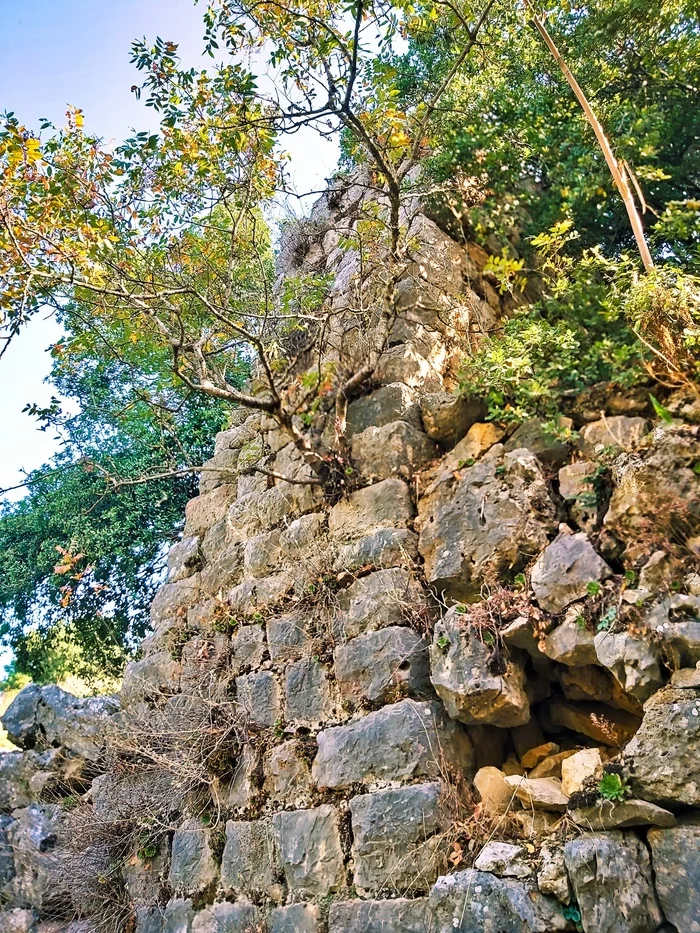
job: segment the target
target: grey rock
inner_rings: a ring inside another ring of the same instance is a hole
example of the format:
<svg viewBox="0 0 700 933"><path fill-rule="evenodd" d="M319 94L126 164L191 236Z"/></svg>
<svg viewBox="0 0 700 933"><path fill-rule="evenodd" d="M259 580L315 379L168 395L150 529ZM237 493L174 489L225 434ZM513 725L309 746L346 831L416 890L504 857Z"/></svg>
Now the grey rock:
<svg viewBox="0 0 700 933"><path fill-rule="evenodd" d="M409 529L386 529L373 532L353 543L340 547L333 568L338 571L349 571L407 566L412 566L417 557L417 536Z"/></svg>
<svg viewBox="0 0 700 933"><path fill-rule="evenodd" d="M415 515L408 486L404 481L397 478L390 478L355 491L335 505L330 512L328 523L331 535L335 537L350 540L383 528L405 527Z"/></svg>
<svg viewBox="0 0 700 933"><path fill-rule="evenodd" d="M273 825L277 839L281 863L290 891L300 896L312 897L324 895L343 887L345 878L344 860L341 845L337 810L329 805L323 805L313 809L281 812L273 815Z"/></svg>
<svg viewBox="0 0 700 933"><path fill-rule="evenodd" d="M396 383L383 386L373 392L354 401L348 406L346 434L349 438L371 427L381 427L389 423L399 420L405 421L417 428L421 427L420 411L415 401L415 392L402 383Z"/></svg>
<svg viewBox="0 0 700 933"><path fill-rule="evenodd" d="M188 819L175 832L173 836L169 882L172 888L188 895L193 895L208 888L218 877L218 870L211 847L211 834L198 819Z"/></svg>
<svg viewBox="0 0 700 933"><path fill-rule="evenodd" d="M273 674L269 672L263 671L240 676L235 679L237 702L244 716L251 722L257 725L265 727L273 726L281 717L281 703L278 684Z"/></svg>
<svg viewBox="0 0 700 933"><path fill-rule="evenodd" d="M528 878L534 874L534 869L527 863L525 850L522 846L501 842L490 842L484 845L474 863L474 867L480 871L490 872L499 877Z"/></svg>
<svg viewBox="0 0 700 933"><path fill-rule="evenodd" d="M356 783L370 783L377 780L404 780L423 777L430 779L439 778L443 764L460 769L469 775L473 769L473 751L469 739L460 726L447 718L440 704L404 700L367 715L353 723L328 729L317 734L318 752L312 767L312 774L320 789L337 789L349 787Z"/></svg>
<svg viewBox="0 0 700 933"><path fill-rule="evenodd" d="M700 933L700 825L696 819L684 819L674 828L652 829L646 834L651 850L656 890L666 919L681 933Z"/></svg>
<svg viewBox="0 0 700 933"><path fill-rule="evenodd" d="M285 695L285 718L296 723L317 724L329 717L332 711L332 702L326 669L320 662L310 659L305 659L296 662L288 667L286 674Z"/></svg>
<svg viewBox="0 0 700 933"><path fill-rule="evenodd" d="M198 572L191 576L173 583L165 583L158 590L151 604L150 613L151 623L156 630L173 620L181 620L186 617L188 609L196 604L200 598L201 588L201 578Z"/></svg>
<svg viewBox="0 0 700 933"><path fill-rule="evenodd" d="M523 667L514 659L503 658L504 673L493 673L493 647L484 643L476 627L469 624L469 615L451 608L436 626L430 651L431 679L450 716L470 725L490 724L505 728L522 725L530 719L529 703L525 690L525 675Z"/></svg>
<svg viewBox="0 0 700 933"><path fill-rule="evenodd" d="M419 549L424 559L426 578L437 590L454 599L471 599L479 595L484 576L491 573L503 579L508 578L546 545L549 534L555 527L554 504L550 501L542 469L534 455L527 451L515 451L501 459L490 455L460 472L452 472L419 502L417 526L420 532Z"/></svg>
<svg viewBox="0 0 700 933"><path fill-rule="evenodd" d="M102 755L107 727L111 717L117 713L120 703L113 697L99 696L83 699L75 697L55 685L41 687L31 684L17 695L2 717L2 723L12 741L21 748L32 748L36 745L62 746L69 751L90 761L97 761Z"/></svg>
<svg viewBox="0 0 700 933"><path fill-rule="evenodd" d="M654 933L663 920L653 887L652 874L648 851L640 839L632 832L612 831L582 836L567 843L564 848L564 856L572 888L582 915L582 923L585 933Z"/></svg>
<svg viewBox="0 0 700 933"><path fill-rule="evenodd" d="M37 928L38 917L32 910L28 909L15 908L7 911L0 911L0 930L3 933L33 933Z"/></svg>
<svg viewBox="0 0 700 933"><path fill-rule="evenodd" d="M527 449L537 456L540 461L551 467L560 467L569 457L569 445L564 441L550 433L542 422L536 419L530 419L517 427L505 444L505 452L520 449ZM565 430L570 429L574 425L570 418L561 418L560 427Z"/></svg>
<svg viewBox="0 0 700 933"><path fill-rule="evenodd" d="M179 898L172 898L167 904L164 912L163 933L191 933L194 916L194 909L190 900Z"/></svg>
<svg viewBox="0 0 700 933"><path fill-rule="evenodd" d="M405 627L390 627L362 635L335 649L334 653L335 675L342 698L356 704L367 702L384 702L404 696L415 697L426 697L433 693L430 683L428 649L427 641L412 630Z"/></svg>
<svg viewBox="0 0 700 933"><path fill-rule="evenodd" d="M168 555L168 582L176 582L189 576L201 569L202 559L200 548L200 538L196 536L191 536L182 539L170 548Z"/></svg>
<svg viewBox="0 0 700 933"><path fill-rule="evenodd" d="M186 506L186 518L184 532L185 536L198 536L203 534L212 526L226 517L227 511L230 506L236 499L237 489L235 484L224 484L204 494L189 500Z"/></svg>
<svg viewBox="0 0 700 933"><path fill-rule="evenodd" d="M591 806L570 810L569 816L576 824L587 830L594 831L629 828L639 826L650 826L671 827L676 825L676 818L672 813L647 801L630 799L618 802L602 799Z"/></svg>
<svg viewBox="0 0 700 933"><path fill-rule="evenodd" d="M598 661L601 665L609 669L617 682L624 691L642 703L664 685L664 679L659 658L659 652L649 640L629 632L613 633L602 631L595 636L595 648Z"/></svg>
<svg viewBox="0 0 700 933"><path fill-rule="evenodd" d="M56 885L52 878L57 865L56 858L56 849L58 841L59 813L57 806L47 805L42 806L33 804L24 809L14 811L14 821L6 827L6 837L14 856L14 876L6 888L5 893L9 902L20 908L33 908L40 912L56 893Z"/></svg>
<svg viewBox="0 0 700 933"><path fill-rule="evenodd" d="M219 902L200 910L193 919L191 929L192 933L258 933L261 929L259 909L252 904L243 902L239 903Z"/></svg>
<svg viewBox="0 0 700 933"><path fill-rule="evenodd" d="M0 811L10 811L28 806L36 800L32 789L34 776L44 772L51 766L50 758L51 752L40 753L34 750L0 753Z"/></svg>
<svg viewBox="0 0 700 933"><path fill-rule="evenodd" d="M428 933L433 930L427 898L396 898L388 900L358 900L334 901L331 905L329 917L329 933Z"/></svg>
<svg viewBox="0 0 700 933"><path fill-rule="evenodd" d="M589 665L599 664L595 643L595 633L580 625L573 619L568 617L568 612L567 617L541 640L542 650L545 655L556 662L577 668Z"/></svg>
<svg viewBox="0 0 700 933"><path fill-rule="evenodd" d="M271 752L265 766L266 782L266 787L273 800L284 801L289 805L300 806L308 806L311 790L311 775L310 768L302 748L297 740L291 740L274 747Z"/></svg>
<svg viewBox="0 0 700 933"><path fill-rule="evenodd" d="M284 557L280 544L280 530L276 529L271 531L258 534L248 539L243 550L243 564L245 575L252 577L264 577L277 571L282 563Z"/></svg>
<svg viewBox="0 0 700 933"><path fill-rule="evenodd" d="M537 884L541 893L555 896L561 904L569 904L571 897L571 891L564 856L562 849L557 847L543 846L540 852L540 863L537 873Z"/></svg>
<svg viewBox="0 0 700 933"><path fill-rule="evenodd" d="M221 882L223 888L253 899L260 897L269 896L276 879L277 867L276 843L271 824L265 820L252 821L228 821L226 825L226 841L221 864Z"/></svg>
<svg viewBox="0 0 700 933"><path fill-rule="evenodd" d="M434 442L430 440L426 434L406 421L395 421L379 427L372 426L353 436L351 446L352 458L364 476L376 479L384 479L396 476L409 478L427 466L438 455L438 450Z"/></svg>
<svg viewBox="0 0 700 933"><path fill-rule="evenodd" d="M453 447L468 431L473 424L482 420L486 413L484 402L444 392L426 393L421 398L421 412L424 429L429 438L447 448Z"/></svg>
<svg viewBox="0 0 700 933"><path fill-rule="evenodd" d="M323 928L320 909L316 904L295 904L290 906L276 908L271 912L269 922L269 933L322 933Z"/></svg>
<svg viewBox="0 0 700 933"><path fill-rule="evenodd" d="M588 585L605 579L613 573L610 568L594 549L585 533L581 532L574 534L562 533L545 549L536 562L531 571L531 585L537 601L546 612L559 613L573 602L586 596Z"/></svg>
<svg viewBox="0 0 700 933"><path fill-rule="evenodd" d="M340 611L336 627L339 637L351 638L365 632L405 623L412 613L420 614L426 610L426 599L421 586L408 569L397 567L378 571L359 578L339 595Z"/></svg>
<svg viewBox="0 0 700 933"><path fill-rule="evenodd" d="M224 449L217 452L210 458L203 463L199 481L199 494L203 495L224 484L237 485L238 473L239 449Z"/></svg>
<svg viewBox="0 0 700 933"><path fill-rule="evenodd" d="M440 878L430 892L430 908L435 921L435 933L551 933L566 929L566 921L558 901L539 893L534 884L512 879L501 879L489 873L471 869Z"/></svg>
<svg viewBox="0 0 700 933"><path fill-rule="evenodd" d="M244 554L242 546L239 542L233 542L218 550L209 562L205 564L200 574L202 593L209 596L215 596L238 582L242 576L244 565Z"/></svg>
<svg viewBox="0 0 700 933"><path fill-rule="evenodd" d="M182 647L180 683L183 693L200 692L206 682L213 686L217 678L228 673L231 651L232 640L223 633L213 632L208 636L196 636L188 640Z"/></svg>
<svg viewBox="0 0 700 933"><path fill-rule="evenodd" d="M613 416L586 425L580 430L579 447L584 455L590 457L595 457L605 448L610 448L627 451L633 449L647 432L647 421L639 417Z"/></svg>
<svg viewBox="0 0 700 933"><path fill-rule="evenodd" d="M144 699L171 695L179 691L181 666L168 651L164 650L147 656L139 660L129 662L124 670L120 698L124 706L138 702Z"/></svg>
<svg viewBox="0 0 700 933"><path fill-rule="evenodd" d="M135 933L163 933L164 917L163 912L160 907L154 906L137 906L135 910Z"/></svg>
<svg viewBox="0 0 700 933"><path fill-rule="evenodd" d="M644 623L649 632L649 636L661 642L665 654L673 668L694 667L700 660L700 597L684 594L672 594L661 601L650 610L645 619Z"/></svg>
<svg viewBox="0 0 700 933"><path fill-rule="evenodd" d="M353 836L354 885L361 894L384 892L418 893L427 891L447 864L447 848L444 837L439 834L446 829L448 821L447 813L441 799L442 789L440 783L429 783L355 796L350 803Z"/></svg>
<svg viewBox="0 0 700 933"><path fill-rule="evenodd" d="M256 669L262 662L266 651L265 634L262 625L243 625L237 626L233 635L230 640L230 662L232 672L236 674L247 669ZM183 660L186 653L183 652Z"/></svg>
<svg viewBox="0 0 700 933"><path fill-rule="evenodd" d="M0 815L0 891L13 878L15 873L14 866L14 857L8 833L8 829L15 822L11 816Z"/></svg>
<svg viewBox="0 0 700 933"><path fill-rule="evenodd" d="M625 762L629 773L632 792L637 796L674 809L681 805L700 806L700 689L681 689L674 687L667 687L652 696L645 705L641 726L625 750Z"/></svg>
<svg viewBox="0 0 700 933"><path fill-rule="evenodd" d="M326 533L327 514L323 512L303 515L289 523L280 533L279 543L286 562L295 562L309 558L320 545Z"/></svg>
<svg viewBox="0 0 700 933"><path fill-rule="evenodd" d="M312 620L308 614L300 612L296 612L272 618L267 621L267 638L270 657L274 662L292 660L298 660L311 643L310 633Z"/></svg>

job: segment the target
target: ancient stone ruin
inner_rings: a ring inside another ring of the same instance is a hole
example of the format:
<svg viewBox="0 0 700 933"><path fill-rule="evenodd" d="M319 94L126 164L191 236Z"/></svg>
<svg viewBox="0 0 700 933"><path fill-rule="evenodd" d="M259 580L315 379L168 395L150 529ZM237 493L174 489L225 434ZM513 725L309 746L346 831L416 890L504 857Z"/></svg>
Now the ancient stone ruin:
<svg viewBox="0 0 700 933"><path fill-rule="evenodd" d="M219 435L198 496L189 502L183 539L170 552L169 573L152 606L153 632L125 673L120 697L77 700L55 687L27 687L10 706L3 723L18 750L0 756L1 933L453 933L546 933L573 929L593 933L700 932L700 526L700 405L680 390L667 403L674 420L654 422L645 392L620 393L602 385L570 403L574 442L535 421L510 431L487 420L482 404L454 392L460 363L474 339L514 309L482 272L488 255L475 245L459 245L424 214L416 215L414 260L400 283L403 309L372 381L348 407L347 434L351 467L343 495L324 496L297 444L267 415L240 410L232 427ZM357 280L357 256L339 245L338 227L354 223L364 190L353 186L316 206L314 234L285 253L287 265L319 269L336 277L331 302L340 315ZM319 437L333 432L333 416L319 408L311 426Z"/></svg>

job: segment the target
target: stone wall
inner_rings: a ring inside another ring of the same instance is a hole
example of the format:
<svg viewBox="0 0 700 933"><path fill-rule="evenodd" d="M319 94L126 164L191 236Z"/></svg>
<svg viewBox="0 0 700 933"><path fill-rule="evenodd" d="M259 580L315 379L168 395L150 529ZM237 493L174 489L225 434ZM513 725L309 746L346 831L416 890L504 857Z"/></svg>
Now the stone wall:
<svg viewBox="0 0 700 933"><path fill-rule="evenodd" d="M449 933L536 933L580 929L588 933L693 933L700 930L700 578L699 405L678 391L666 403L677 419L653 425L644 392L621 394L603 385L573 402L567 427L579 430L575 444L554 438L536 421L509 431L484 419L482 406L454 395L456 369L474 334L493 326L508 309L482 271L487 254L457 245L426 217L419 217L415 261L404 278L405 308L372 386L349 406L347 431L352 467L343 499L327 502L294 442L267 416L245 413L219 436L198 497L189 502L183 539L170 552L169 575L152 605L153 632L125 673L118 711L112 700L75 701L53 688L27 688L8 711L4 723L21 750L0 760L0 876L6 908L0 929L22 933L90 933L97 929L158 933ZM338 248L339 217L352 224L363 197L361 188L318 206L316 234L288 261L336 274L333 302L339 307L353 288L357 257ZM333 431L332 418L319 413L312 429L320 436Z"/></svg>

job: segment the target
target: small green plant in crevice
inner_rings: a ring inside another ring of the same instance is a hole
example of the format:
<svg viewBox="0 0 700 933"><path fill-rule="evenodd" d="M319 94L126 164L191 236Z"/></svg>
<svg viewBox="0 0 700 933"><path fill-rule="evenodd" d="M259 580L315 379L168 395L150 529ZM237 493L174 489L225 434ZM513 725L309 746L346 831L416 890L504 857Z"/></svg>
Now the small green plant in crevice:
<svg viewBox="0 0 700 933"><path fill-rule="evenodd" d="M600 583L596 581L590 581L587 585L586 589L587 595L594 597L598 596L601 592L602 588Z"/></svg>
<svg viewBox="0 0 700 933"><path fill-rule="evenodd" d="M582 916L579 908L576 903L571 903L562 907L564 919L575 924L576 930L582 933L583 929L582 922Z"/></svg>
<svg viewBox="0 0 700 933"><path fill-rule="evenodd" d="M606 631L610 629L618 617L618 613L616 607L609 607L599 620L597 624L597 631Z"/></svg>
<svg viewBox="0 0 700 933"><path fill-rule="evenodd" d="M597 788L599 796L603 799L615 802L620 802L624 801L629 792L626 781L623 776L616 772L605 772L602 777Z"/></svg>
<svg viewBox="0 0 700 933"><path fill-rule="evenodd" d="M442 652L446 652L449 648L451 643L449 637L443 633L437 636L436 641L437 646Z"/></svg>

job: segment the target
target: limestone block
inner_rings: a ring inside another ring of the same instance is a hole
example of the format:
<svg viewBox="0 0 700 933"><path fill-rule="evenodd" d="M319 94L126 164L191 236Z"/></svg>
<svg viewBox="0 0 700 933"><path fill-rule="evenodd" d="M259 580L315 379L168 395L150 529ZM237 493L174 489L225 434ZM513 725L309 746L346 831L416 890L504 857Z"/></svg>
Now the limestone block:
<svg viewBox="0 0 700 933"><path fill-rule="evenodd" d="M226 840L221 865L221 882L223 888L253 899L269 896L276 880L277 862L276 842L271 823L266 820L242 821L229 820L226 824Z"/></svg>
<svg viewBox="0 0 700 933"><path fill-rule="evenodd" d="M420 533L419 550L424 559L426 578L437 590L454 599L471 599L479 595L485 574L490 573L510 580L512 573L546 545L549 534L555 527L554 504L550 501L542 469L534 455L526 451L516 451L502 458L487 457L439 482L430 494L419 500L417 526Z"/></svg>
<svg viewBox="0 0 700 933"><path fill-rule="evenodd" d="M370 533L351 544L340 547L333 567L338 571L351 571L374 568L378 569L413 565L417 557L417 536L407 529L385 529Z"/></svg>
<svg viewBox="0 0 700 933"><path fill-rule="evenodd" d="M281 702L278 684L273 674L266 671L253 673L236 677L235 681L237 702L243 715L251 722L257 725L265 727L273 726L277 720L281 718Z"/></svg>
<svg viewBox="0 0 700 933"><path fill-rule="evenodd" d="M321 723L331 714L333 706L325 667L320 663L312 659L304 659L294 663L287 669L285 691L285 716L286 720L309 725Z"/></svg>
<svg viewBox="0 0 700 933"><path fill-rule="evenodd" d="M35 776L43 774L51 765L49 752L40 753L34 750L25 751L8 751L0 754L0 811L10 811L28 806L36 801L36 796L33 790Z"/></svg>
<svg viewBox="0 0 700 933"><path fill-rule="evenodd" d="M575 792L580 791L589 779L598 778L602 775L603 760L599 749L595 748L582 749L561 762L561 784L563 793L569 796Z"/></svg>
<svg viewBox="0 0 700 933"><path fill-rule="evenodd" d="M210 492L223 484L227 484L235 487L237 482L239 454L239 449L225 449L217 452L209 459L202 464L202 470L199 475L199 494L203 495Z"/></svg>
<svg viewBox="0 0 700 933"><path fill-rule="evenodd" d="M533 567L530 580L533 591L540 606L547 612L559 613L576 600L585 597L589 583L602 581L611 575L612 571L606 563L596 552L585 533L581 532L575 534L561 533L542 553Z"/></svg>
<svg viewBox="0 0 700 933"><path fill-rule="evenodd" d="M700 660L700 597L677 593L664 598L650 610L644 621L645 626L649 632L649 637L659 641L672 666L676 668L695 666Z"/></svg>
<svg viewBox="0 0 700 933"><path fill-rule="evenodd" d="M366 632L404 623L412 611L422 612L426 604L426 599L420 584L406 568L396 567L378 571L357 579L339 595L340 609L336 627L339 637L351 638Z"/></svg>
<svg viewBox="0 0 700 933"><path fill-rule="evenodd" d="M200 595L200 575L196 573L192 576L174 583L163 584L158 590L151 604L150 615L152 626L157 629L170 619L181 619L186 617L188 609L197 603Z"/></svg>
<svg viewBox="0 0 700 933"><path fill-rule="evenodd" d="M444 392L424 394L421 398L421 413L424 429L429 438L447 448L451 448L466 435L470 427L485 416L485 407L483 402Z"/></svg>
<svg viewBox="0 0 700 933"><path fill-rule="evenodd" d="M192 922L194 918L194 910L191 900L179 898L172 898L167 904L164 911L163 920L163 933L192 933Z"/></svg>
<svg viewBox="0 0 700 933"><path fill-rule="evenodd" d="M675 828L651 829L646 836L651 849L656 890L666 919L681 933L700 933L700 825L696 819L685 818Z"/></svg>
<svg viewBox="0 0 700 933"><path fill-rule="evenodd" d="M382 355L374 374L374 379L384 386L391 384L401 383L410 388L428 391L441 391L443 387L443 382L440 370L444 359L430 360L409 345L401 344L386 350Z"/></svg>
<svg viewBox="0 0 700 933"><path fill-rule="evenodd" d="M192 922L191 933L256 933L261 929L259 909L252 904L243 902L239 903L216 902L197 913ZM188 933L184 929L182 933ZM181 933L180 929L176 933Z"/></svg>
<svg viewBox="0 0 700 933"><path fill-rule="evenodd" d="M299 659L312 642L310 632L313 621L307 613L301 612L295 612L268 619L266 626L268 646L271 659L275 662Z"/></svg>
<svg viewBox="0 0 700 933"><path fill-rule="evenodd" d="M632 832L612 832L584 835L567 843L564 848L565 860L572 888L582 916L582 923L585 933L654 933L663 919L654 891L649 854L643 842Z"/></svg>
<svg viewBox="0 0 700 933"><path fill-rule="evenodd" d="M574 703L559 699L554 699L549 702L549 714L553 725L567 728L587 736L600 744L616 747L624 747L633 737L639 726L640 718L624 710L615 709L600 703Z"/></svg>
<svg viewBox="0 0 700 933"><path fill-rule="evenodd" d="M168 555L168 572L167 581L173 583L190 576L197 571L201 569L202 555L200 548L200 538L196 536L190 536L182 539L170 548Z"/></svg>
<svg viewBox="0 0 700 933"><path fill-rule="evenodd" d="M541 893L553 895L562 904L569 904L571 897L571 891L563 851L557 847L543 846L540 852L540 863L537 872L537 884Z"/></svg>
<svg viewBox="0 0 700 933"><path fill-rule="evenodd" d="M398 478L390 478L358 490L336 504L331 510L328 521L330 534L337 538L350 540L383 528L406 527L413 517L414 510L408 485Z"/></svg>
<svg viewBox="0 0 700 933"><path fill-rule="evenodd" d="M204 494L189 500L186 506L186 516L184 534L188 536L196 536L204 534L211 526L225 518L230 505L235 501L237 493L236 485L224 484Z"/></svg>
<svg viewBox="0 0 700 933"><path fill-rule="evenodd" d="M230 640L231 668L233 673L237 674L245 670L256 669L262 661L266 651L265 634L262 625L256 624L254 625L243 625L237 626Z"/></svg>
<svg viewBox="0 0 700 933"><path fill-rule="evenodd" d="M440 878L431 890L429 900L435 933L500 933L505 930L520 933L553 933L566 929L567 922L557 901L539 893L534 883L512 879L501 879L490 873L471 869Z"/></svg>
<svg viewBox="0 0 700 933"><path fill-rule="evenodd" d="M206 562L200 574L202 593L208 596L216 596L237 583L241 578L244 567L244 558L243 549L240 543L234 542L223 547L213 555L211 559Z"/></svg>
<svg viewBox="0 0 700 933"><path fill-rule="evenodd" d="M606 448L612 448L618 451L629 451L635 448L647 431L647 422L644 418L619 415L605 418L588 424L581 429L579 437L579 448L586 457L594 457L598 455Z"/></svg>
<svg viewBox="0 0 700 933"><path fill-rule="evenodd" d="M404 700L371 713L348 725L330 728L318 734L318 752L312 767L312 774L319 788L341 789L359 783L370 783L377 780L405 780L423 777L434 779L440 776L440 755L444 756L446 765L462 769L468 775L472 772L473 751L467 735L459 725L446 717L440 704Z"/></svg>
<svg viewBox="0 0 700 933"><path fill-rule="evenodd" d="M557 812L566 812L569 797L563 793L561 781L553 777L532 779L516 775L505 777L506 782L513 788L517 797L526 809L539 809Z"/></svg>
<svg viewBox="0 0 700 933"><path fill-rule="evenodd" d="M388 900L362 900L334 901L331 905L329 917L329 933L424 933L433 929L429 907L427 898L397 898Z"/></svg>
<svg viewBox="0 0 700 933"><path fill-rule="evenodd" d="M442 786L438 783L428 783L356 796L350 802L353 838L354 883L359 893L375 893L383 891L420 893L428 889L447 865L446 844L440 834L446 828L448 817L441 801Z"/></svg>
<svg viewBox="0 0 700 933"><path fill-rule="evenodd" d="M161 651L138 660L129 662L124 671L120 696L122 704L126 705L137 702L145 698L151 698L161 695L168 695L178 692L180 685L181 664L167 651Z"/></svg>
<svg viewBox="0 0 700 933"><path fill-rule="evenodd" d="M303 515L295 519L286 527L281 530L279 541L281 551L287 562L294 562L312 557L314 552L318 549L321 539L325 533L327 517L326 513L321 512Z"/></svg>
<svg viewBox="0 0 700 933"><path fill-rule="evenodd" d="M298 896L305 897L323 896L344 886L345 877L344 860L341 845L337 811L333 806L323 805L313 809L281 812L273 815L273 825L279 849L281 863L290 891Z"/></svg>
<svg viewBox="0 0 700 933"><path fill-rule="evenodd" d="M55 852L60 813L57 806L32 804L28 808L13 811L14 821L6 827L7 839L14 856L14 875L4 893L9 903L24 907L31 906L39 911L56 893L56 882L52 875L56 868L56 857Z"/></svg>
<svg viewBox="0 0 700 933"><path fill-rule="evenodd" d="M479 796L483 810L491 816L501 815L512 808L515 797L515 793L502 771L494 766L486 766L478 770L474 778L474 786Z"/></svg>
<svg viewBox="0 0 700 933"><path fill-rule="evenodd" d="M595 646L598 662L610 670L613 676L624 691L642 703L664 685L664 678L661 668L658 649L647 639L628 632L613 633L602 631L595 636ZM698 628L700 634L700 622Z"/></svg>
<svg viewBox="0 0 700 933"><path fill-rule="evenodd" d="M299 740L291 740L274 747L270 753L265 765L266 789L273 799L295 806L307 806L311 791L311 774L310 767Z"/></svg>
<svg viewBox="0 0 700 933"><path fill-rule="evenodd" d="M550 433L542 422L537 419L531 419L520 424L509 438L505 445L506 452L524 448L536 455L540 461L550 467L560 467L569 457L569 445L564 441ZM570 418L560 418L560 427L564 430L569 430L574 426Z"/></svg>
<svg viewBox="0 0 700 933"><path fill-rule="evenodd" d="M379 427L398 420L406 421L419 429L421 425L420 412L415 400L415 392L402 383L396 383L383 386L373 392L354 401L348 406L346 436L350 438L372 426Z"/></svg>
<svg viewBox="0 0 700 933"><path fill-rule="evenodd" d="M398 476L409 478L427 466L438 454L438 449L425 433L405 421L395 421L379 427L372 426L353 436L351 447L352 459L364 476L380 480Z"/></svg>
<svg viewBox="0 0 700 933"><path fill-rule="evenodd" d="M271 913L269 921L269 933L323 933L323 927L320 908L313 904L295 904L289 906L276 908Z"/></svg>
<svg viewBox="0 0 700 933"><path fill-rule="evenodd" d="M379 631L361 635L338 647L334 652L335 674L342 697L355 704L383 702L403 696L421 698L433 694L429 673L428 643L413 630L405 627L388 627Z"/></svg>
<svg viewBox="0 0 700 933"><path fill-rule="evenodd" d="M173 834L171 862L168 881L173 889L187 895L194 895L208 888L218 878L218 867L215 861L211 845L211 832L203 826L200 820L188 818Z"/></svg>
<svg viewBox="0 0 700 933"><path fill-rule="evenodd" d="M595 665L599 663L595 645L595 633L589 630L571 618L566 618L540 641L543 653L552 660L558 663L578 668L588 665Z"/></svg>
<svg viewBox="0 0 700 933"><path fill-rule="evenodd" d="M511 877L523 879L531 877L534 873L534 868L526 861L526 851L523 846L500 842L489 842L484 845L474 863L474 867L480 871L490 872L499 877Z"/></svg>
<svg viewBox="0 0 700 933"><path fill-rule="evenodd" d="M625 750L625 764L630 777L630 786L634 794L644 799L675 808L681 805L700 806L700 689L667 687L657 693L645 704L644 717L637 733Z"/></svg>
<svg viewBox="0 0 700 933"><path fill-rule="evenodd" d="M262 577L272 574L279 568L283 561L284 555L280 545L280 529L275 529L268 532L263 532L248 539L243 550L243 565L246 576L253 577Z"/></svg>
<svg viewBox="0 0 700 933"><path fill-rule="evenodd" d="M525 675L523 667L513 658L503 660L503 672L492 673L493 648L482 641L476 628L469 625L469 616L452 608L435 627L433 642L430 651L431 679L450 716L470 725L487 724L505 727L522 725L530 719L530 710L525 688Z"/></svg>
<svg viewBox="0 0 700 933"><path fill-rule="evenodd" d="M627 828L641 826L650 826L671 827L676 825L676 818L672 813L647 801L630 799L622 801L599 800L591 806L573 809L568 813L573 822L585 829L592 831Z"/></svg>

